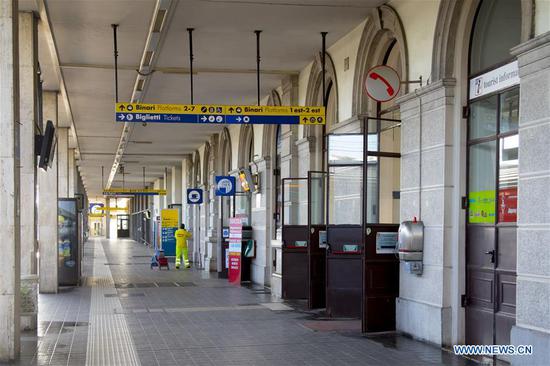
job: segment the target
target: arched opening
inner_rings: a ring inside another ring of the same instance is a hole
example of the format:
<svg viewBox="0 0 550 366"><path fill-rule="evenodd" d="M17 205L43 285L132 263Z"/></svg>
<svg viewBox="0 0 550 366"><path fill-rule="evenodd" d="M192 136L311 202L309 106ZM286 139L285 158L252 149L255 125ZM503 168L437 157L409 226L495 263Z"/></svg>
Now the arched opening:
<svg viewBox="0 0 550 366"><path fill-rule="evenodd" d="M246 171L251 175L251 166L254 161L254 133L253 126L249 125L243 125L240 132L239 155L239 172ZM252 218L251 219L252 209L252 191L255 189L251 186L249 191L245 191L244 186L237 184L241 191L235 198L235 207L234 211L236 216L240 216L243 220L243 226L251 226Z"/></svg>
<svg viewBox="0 0 550 366"><path fill-rule="evenodd" d="M299 175L303 177L307 176L307 171L314 170L320 171L326 169L325 152L326 152L325 139L326 133L338 127L338 89L337 85L336 72L333 61L330 55L326 52L325 59L325 75L323 76L322 55L317 56L311 68L306 97L306 104L314 106L326 106L326 124L323 126L304 126L303 133L303 137L309 139L311 146L309 150L307 160L308 164L300 164ZM323 77L325 89L323 92Z"/></svg>
<svg viewBox="0 0 550 366"><path fill-rule="evenodd" d="M519 164L518 156L519 142L518 132L519 118L519 80L517 63L510 54L510 49L521 42L522 32L522 0L501 1L491 0L482 0L477 7L471 30L468 63L468 79L467 162L467 188L468 206L466 223L466 295L468 299L465 312L466 340L467 344L510 344L510 331L515 322L516 304L516 265L518 172Z"/></svg>
<svg viewBox="0 0 550 366"><path fill-rule="evenodd" d="M399 117L392 114L399 108L393 106L396 98L381 105L370 98L364 91L365 79L369 70L373 67L379 65L387 65L391 67L397 72L402 80L409 80L407 44L404 30L400 18L393 8L383 4L369 15L360 41L355 70L352 109L354 115L359 116L366 115L370 116ZM403 84L397 97L404 95L408 92L408 84Z"/></svg>

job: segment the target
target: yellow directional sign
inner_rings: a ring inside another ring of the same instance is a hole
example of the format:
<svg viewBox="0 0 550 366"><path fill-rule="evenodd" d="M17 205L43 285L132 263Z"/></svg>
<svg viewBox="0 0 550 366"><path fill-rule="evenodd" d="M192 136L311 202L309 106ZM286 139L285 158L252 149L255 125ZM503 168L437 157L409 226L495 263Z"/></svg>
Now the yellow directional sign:
<svg viewBox="0 0 550 366"><path fill-rule="evenodd" d="M114 188L106 189L103 191L103 195L108 196L113 196L120 195L118 196L137 195L166 195L166 190L162 189L132 189Z"/></svg>
<svg viewBox="0 0 550 366"><path fill-rule="evenodd" d="M116 103L115 120L121 122L147 122L168 123L245 124L316 124L321 125L325 124L325 108L320 106L256 106L234 105L192 105L158 104L124 103Z"/></svg>
<svg viewBox="0 0 550 366"><path fill-rule="evenodd" d="M95 209L99 211L120 211L127 212L128 210L128 208L126 207L96 207Z"/></svg>

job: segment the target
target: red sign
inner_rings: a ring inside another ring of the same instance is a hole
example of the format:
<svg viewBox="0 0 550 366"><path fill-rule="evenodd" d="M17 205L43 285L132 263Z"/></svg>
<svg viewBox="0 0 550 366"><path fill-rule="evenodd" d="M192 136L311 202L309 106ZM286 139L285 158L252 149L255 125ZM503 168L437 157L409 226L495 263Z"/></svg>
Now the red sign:
<svg viewBox="0 0 550 366"><path fill-rule="evenodd" d="M229 270L228 279L230 283L236 284L240 284L241 280L241 254L239 253L230 253L229 256Z"/></svg>
<svg viewBox="0 0 550 366"><path fill-rule="evenodd" d="M379 102L386 102L391 100L396 97L400 90L401 82L399 75L393 68L385 65L379 65L370 69L367 73L365 81L365 89L369 97Z"/></svg>
<svg viewBox="0 0 550 366"><path fill-rule="evenodd" d="M229 259L228 278L230 283L236 284L240 284L241 280L241 262L242 240L242 223L241 218L230 218L229 221L230 230L229 239Z"/></svg>
<svg viewBox="0 0 550 366"><path fill-rule="evenodd" d="M499 189L498 207L499 215L499 222L517 222L517 187L509 187L511 188Z"/></svg>

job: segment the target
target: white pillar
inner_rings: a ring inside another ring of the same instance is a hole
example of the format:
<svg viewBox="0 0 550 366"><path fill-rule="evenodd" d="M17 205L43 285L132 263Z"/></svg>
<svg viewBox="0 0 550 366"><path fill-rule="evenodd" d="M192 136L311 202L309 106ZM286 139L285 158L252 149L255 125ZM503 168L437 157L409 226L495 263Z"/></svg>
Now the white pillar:
<svg viewBox="0 0 550 366"><path fill-rule="evenodd" d="M38 174L39 188L39 210L38 214L39 228L38 236L40 257L39 262L39 289L40 293L57 293L58 289L57 262L58 258L57 229L57 203L58 195L57 156L57 151L53 152L51 167L48 167L47 171L40 169ZM50 119L56 127L58 118L58 113L57 100L58 96L57 92L51 91L43 92L43 119L45 123Z"/></svg>
<svg viewBox="0 0 550 366"><path fill-rule="evenodd" d="M69 150L68 146L69 140L69 128L62 127L57 129L57 151L58 173L58 197L69 197L69 184L68 180L69 174L69 163L68 154Z"/></svg>
<svg viewBox="0 0 550 366"><path fill-rule="evenodd" d="M109 210L105 210L105 236L107 239L111 238L110 220L111 220L110 216L110 212ZM105 208L109 208L111 204L110 202L110 198L106 198L105 203Z"/></svg>
<svg viewBox="0 0 550 366"><path fill-rule="evenodd" d="M69 148L68 153L68 198L74 198L77 190L78 178L78 172L76 164L75 153L75 149Z"/></svg>
<svg viewBox="0 0 550 366"><path fill-rule="evenodd" d="M171 177L172 181L171 186L172 191L171 194L171 203L176 204L182 204L182 166L173 166L171 172Z"/></svg>
<svg viewBox="0 0 550 366"><path fill-rule="evenodd" d="M24 214L20 217L21 229L21 287L22 291L21 306L21 329L36 329L37 323L37 284L38 280L36 255L37 249L37 220L36 193L37 189L35 147L35 126L37 122L37 91L38 77L37 73L38 59L37 22L32 12L19 13L19 61L20 105L20 145L21 153L20 184L21 194L20 198L21 210Z"/></svg>
<svg viewBox="0 0 550 366"><path fill-rule="evenodd" d="M14 359L19 355L20 347L19 339L20 315L19 297L20 293L20 233L19 210L19 127L18 52L17 48L18 22L17 1L0 1L0 108L1 112L0 119L0 211L3 217L0 227L0 236L2 240L2 251L0 259L0 361L8 361Z"/></svg>
<svg viewBox="0 0 550 366"><path fill-rule="evenodd" d="M511 333L511 343L517 345L533 345L533 356L516 356L512 358L512 365L543 365L549 363L550 335L550 310L548 300L550 296L550 253L547 248L550 241L550 199L548 195L548 187L550 183L550 152L547 141L550 134L550 31L512 49L512 53L518 56L520 79L519 134L519 167L517 228L517 256L516 321Z"/></svg>
<svg viewBox="0 0 550 366"><path fill-rule="evenodd" d="M166 191L166 195L163 198L163 203L164 201L163 207L167 209L168 205L172 203L172 179L171 168L168 168L165 170L163 182L164 180L164 186L163 186Z"/></svg>

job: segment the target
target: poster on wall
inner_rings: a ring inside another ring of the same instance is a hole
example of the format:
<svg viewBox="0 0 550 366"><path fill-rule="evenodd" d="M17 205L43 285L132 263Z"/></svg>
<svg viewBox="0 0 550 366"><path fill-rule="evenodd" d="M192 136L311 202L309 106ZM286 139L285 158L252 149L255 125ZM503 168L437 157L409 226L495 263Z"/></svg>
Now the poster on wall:
<svg viewBox="0 0 550 366"><path fill-rule="evenodd" d="M468 203L469 212L468 214L469 218L468 219L469 223L495 223L496 216L495 209L495 200L496 192L492 190L485 191L469 192Z"/></svg>
<svg viewBox="0 0 550 366"><path fill-rule="evenodd" d="M162 247L165 256L175 256L176 252L176 245L175 232L179 226L179 209L163 209L161 212L161 239Z"/></svg>
<svg viewBox="0 0 550 366"><path fill-rule="evenodd" d="M230 233L229 234L229 261L228 265L229 269L229 273L228 278L230 283L236 284L240 284L241 280L241 270L242 232L242 224L241 219L237 217L229 218Z"/></svg>

